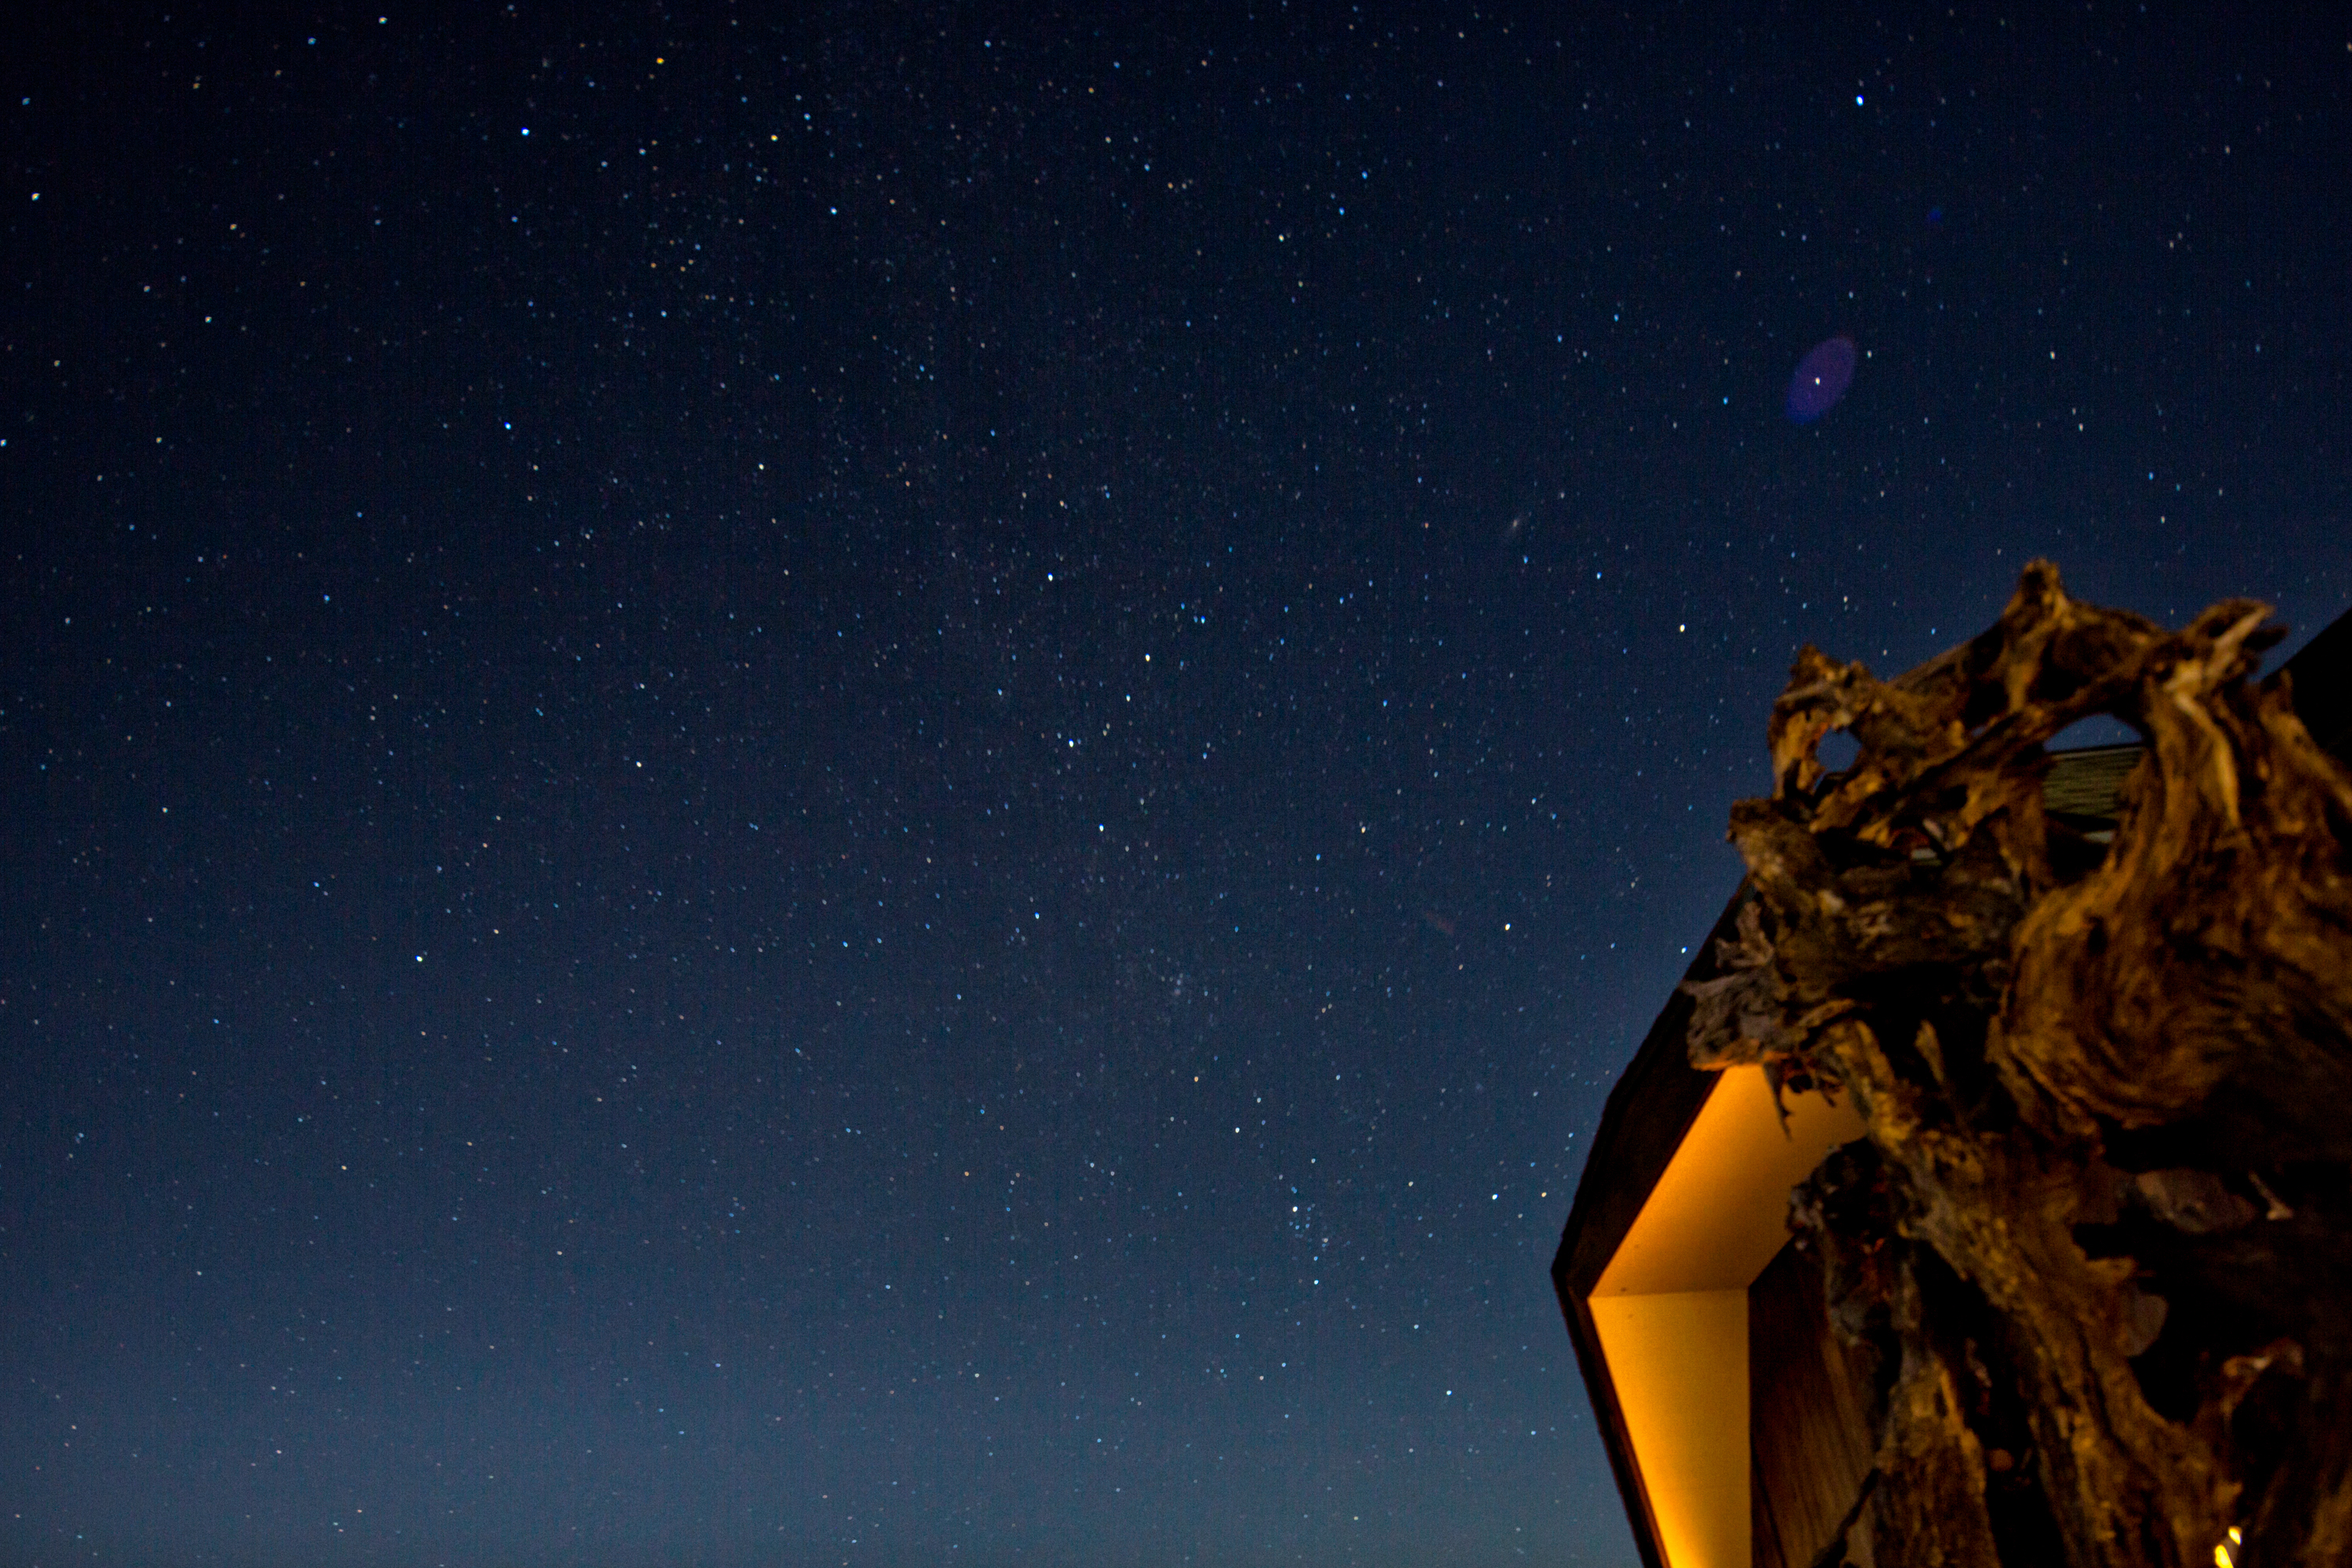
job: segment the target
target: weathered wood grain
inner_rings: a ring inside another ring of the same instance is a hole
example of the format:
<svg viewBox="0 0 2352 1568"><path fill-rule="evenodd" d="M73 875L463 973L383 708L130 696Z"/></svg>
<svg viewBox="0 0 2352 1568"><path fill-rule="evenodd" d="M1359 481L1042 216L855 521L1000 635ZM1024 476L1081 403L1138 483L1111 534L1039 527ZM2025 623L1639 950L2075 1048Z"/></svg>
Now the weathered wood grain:
<svg viewBox="0 0 2352 1568"><path fill-rule="evenodd" d="M1794 1226L1822 1258L1829 1317L1873 1373L1878 1483L1847 1535L1857 1562L2206 1568L2235 1526L2239 1565L2352 1560L2352 775L2312 742L2283 681L2250 679L2280 632L2251 601L2219 604L2180 631L2069 599L2053 565L2033 563L1998 623L1979 637L1890 682L1806 647L1770 720L1775 793L1735 806L1731 827L1755 892L1717 947L1717 973L1689 984L1693 1066L1763 1062L1778 1081L1853 1095L1869 1137L1833 1156L1794 1199ZM2112 842L2093 842L2042 798L2049 739L2098 712L2131 724L2148 748L2123 785ZM1816 748L1837 729L1860 743L1853 766L1828 773Z"/></svg>

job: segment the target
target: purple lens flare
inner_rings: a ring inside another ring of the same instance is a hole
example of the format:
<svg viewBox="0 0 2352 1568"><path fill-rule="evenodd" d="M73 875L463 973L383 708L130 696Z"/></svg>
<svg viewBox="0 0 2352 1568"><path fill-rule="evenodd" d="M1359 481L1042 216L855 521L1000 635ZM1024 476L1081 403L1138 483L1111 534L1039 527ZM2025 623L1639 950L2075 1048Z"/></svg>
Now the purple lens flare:
<svg viewBox="0 0 2352 1568"><path fill-rule="evenodd" d="M1841 334L1818 344L1799 363L1789 384L1785 404L1787 416L1793 422L1806 425L1821 417L1841 400L1852 384L1857 363L1857 348L1850 337Z"/></svg>

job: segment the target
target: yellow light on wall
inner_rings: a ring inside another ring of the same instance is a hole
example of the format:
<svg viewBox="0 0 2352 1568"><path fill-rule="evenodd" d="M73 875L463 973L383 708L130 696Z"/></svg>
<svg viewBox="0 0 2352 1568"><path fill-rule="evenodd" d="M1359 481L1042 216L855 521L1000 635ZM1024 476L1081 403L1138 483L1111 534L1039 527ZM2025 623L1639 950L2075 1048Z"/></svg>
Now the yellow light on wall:
<svg viewBox="0 0 2352 1568"><path fill-rule="evenodd" d="M1668 1568L1749 1568L1752 1554L1748 1401L1747 1289L1786 1243L1787 1194L1832 1148L1863 1134L1862 1121L1848 1100L1833 1106L1820 1094L1788 1095L1786 1128L1760 1066L1724 1070L1587 1300Z"/></svg>

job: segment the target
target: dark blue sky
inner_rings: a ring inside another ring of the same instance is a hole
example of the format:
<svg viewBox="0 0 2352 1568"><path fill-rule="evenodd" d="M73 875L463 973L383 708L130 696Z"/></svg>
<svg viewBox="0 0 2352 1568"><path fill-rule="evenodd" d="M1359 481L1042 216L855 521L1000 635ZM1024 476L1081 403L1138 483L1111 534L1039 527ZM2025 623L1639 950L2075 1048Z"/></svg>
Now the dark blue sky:
<svg viewBox="0 0 2352 1568"><path fill-rule="evenodd" d="M1989 622L2028 556L2053 554L2079 595L2178 621L2228 593L2268 598L2301 637L2346 609L2352 60L2340 16L2320 7L2226 26L2191 6L1965 11L1906 28L1853 7L1640 7L1633 17L1227 8L1203 16L856 5L605 16L524 5L317 15L129 6L46 20L0 61L0 1563L1624 1563L1632 1552L1544 1272L1601 1100L1737 877L1726 809L1763 784L1762 721L1800 641L1899 670ZM1844 401L1801 428L1780 406L1797 357L1838 332L1864 355Z"/></svg>

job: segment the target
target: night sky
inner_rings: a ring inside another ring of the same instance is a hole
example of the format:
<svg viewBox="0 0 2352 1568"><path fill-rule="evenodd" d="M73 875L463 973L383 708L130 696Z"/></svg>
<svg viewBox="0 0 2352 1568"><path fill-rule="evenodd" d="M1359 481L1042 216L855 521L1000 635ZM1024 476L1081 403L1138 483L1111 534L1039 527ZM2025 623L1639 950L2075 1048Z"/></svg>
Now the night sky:
<svg viewBox="0 0 2352 1568"><path fill-rule="evenodd" d="M1730 801L1766 787L1762 722L1801 641L1896 672L1989 623L2028 557L2054 555L2077 595L2177 621L2230 593L2269 600L2300 639L2352 605L2352 39L2339 10L2095 4L1880 20L1850 5L1358 13L1333 6L1094 16L1024 6L496 7L322 13L59 6L20 17L0 68L0 1564L1629 1564L1633 1552L1545 1273L1603 1096L1739 875L1722 832ZM1858 351L1843 400L1801 421L1790 379L1809 349L1843 334Z"/></svg>

